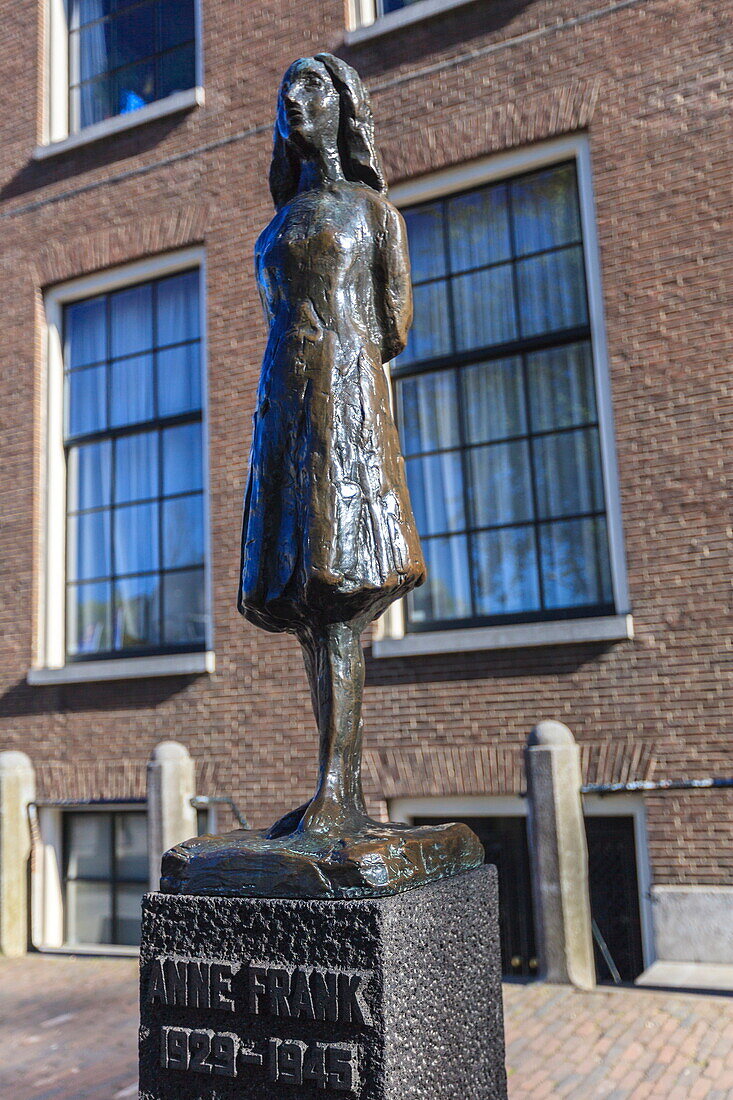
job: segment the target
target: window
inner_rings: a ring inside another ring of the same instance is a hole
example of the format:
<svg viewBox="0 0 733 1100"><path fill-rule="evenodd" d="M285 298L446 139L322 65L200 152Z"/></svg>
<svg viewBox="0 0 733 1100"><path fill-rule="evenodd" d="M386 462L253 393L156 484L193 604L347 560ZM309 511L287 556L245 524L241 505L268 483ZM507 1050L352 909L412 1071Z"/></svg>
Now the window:
<svg viewBox="0 0 733 1100"><path fill-rule="evenodd" d="M67 478L66 497L66 658L73 659L205 648L203 459L198 270L191 270L69 303L63 309L64 427Z"/></svg>
<svg viewBox="0 0 733 1100"><path fill-rule="evenodd" d="M91 0L69 0L69 130L73 132L113 116L127 113L195 85L195 29L194 0Z"/></svg>
<svg viewBox="0 0 733 1100"><path fill-rule="evenodd" d="M55 285L45 292L45 452L42 470L42 522L39 533L40 564L34 659L26 678L31 685L211 673L214 667L208 551L204 250L189 247Z"/></svg>
<svg viewBox="0 0 733 1100"><path fill-rule="evenodd" d="M408 347L392 366L399 424L412 502L428 565L428 581L407 599L406 628L415 631L464 624L494 624L610 614L615 610L607 521L608 517L576 163L573 159L404 209L410 243L416 315Z"/></svg>
<svg viewBox="0 0 733 1100"><path fill-rule="evenodd" d="M141 900L148 886L147 819L144 811L66 811L63 815L63 888L65 921L64 942L68 945L138 945L140 940Z"/></svg>
<svg viewBox="0 0 733 1100"><path fill-rule="evenodd" d="M35 156L48 156L62 143L64 148L172 111L185 109L203 101L202 88L198 0L47 0L49 7L47 24L49 69L47 76L46 144L38 147Z"/></svg>

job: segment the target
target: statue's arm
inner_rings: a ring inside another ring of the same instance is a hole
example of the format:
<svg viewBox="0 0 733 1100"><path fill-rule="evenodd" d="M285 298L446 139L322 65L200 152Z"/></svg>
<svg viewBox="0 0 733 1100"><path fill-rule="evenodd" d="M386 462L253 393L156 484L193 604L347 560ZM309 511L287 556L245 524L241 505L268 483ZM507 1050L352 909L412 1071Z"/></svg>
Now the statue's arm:
<svg viewBox="0 0 733 1100"><path fill-rule="evenodd" d="M404 350L413 316L413 307L407 234L404 221L400 213L389 203L384 201L384 222L381 237L379 282L381 291L382 358L385 363Z"/></svg>

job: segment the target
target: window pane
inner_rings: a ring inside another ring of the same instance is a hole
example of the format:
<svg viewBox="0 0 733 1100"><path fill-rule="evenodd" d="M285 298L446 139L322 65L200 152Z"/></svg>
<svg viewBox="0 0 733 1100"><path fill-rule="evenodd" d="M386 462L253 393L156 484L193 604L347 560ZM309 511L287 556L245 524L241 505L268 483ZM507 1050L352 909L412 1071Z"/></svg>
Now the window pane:
<svg viewBox="0 0 733 1100"><path fill-rule="evenodd" d="M161 346L199 338L199 316L198 271L192 271L160 281L157 288L157 345ZM175 0L177 7L180 0Z"/></svg>
<svg viewBox="0 0 733 1100"><path fill-rule="evenodd" d="M114 648L119 650L156 645L160 644L160 580L158 574L150 576L126 578L115 583L115 597Z"/></svg>
<svg viewBox="0 0 733 1100"><path fill-rule="evenodd" d="M67 434L72 436L105 429L107 425L106 420L106 368L102 366L89 368L73 372L66 377L66 396Z"/></svg>
<svg viewBox="0 0 733 1100"><path fill-rule="evenodd" d="M451 267L452 271L457 272L509 259L511 253L506 184L468 193L452 199L447 203Z"/></svg>
<svg viewBox="0 0 733 1100"><path fill-rule="evenodd" d="M158 454L158 432L149 432L119 438L115 443L115 503L154 498L159 495Z"/></svg>
<svg viewBox="0 0 733 1100"><path fill-rule="evenodd" d="M436 204L403 211L408 233L411 268L413 282L418 283L424 280L443 276L446 272L442 204Z"/></svg>
<svg viewBox="0 0 733 1100"><path fill-rule="evenodd" d="M73 511L106 505L110 504L111 480L111 443L107 441L71 447L68 456L68 492L67 502L69 511Z"/></svg>
<svg viewBox="0 0 733 1100"><path fill-rule="evenodd" d="M116 106L116 95L114 79L107 75L99 79L84 84L77 88L72 89L71 98L71 129L75 131L103 120L117 113Z"/></svg>
<svg viewBox="0 0 733 1100"><path fill-rule="evenodd" d="M123 114L132 112L161 97L155 92L155 62L151 60L124 69L118 70L114 76L116 109L114 113Z"/></svg>
<svg viewBox="0 0 733 1100"><path fill-rule="evenodd" d="M567 432L533 439L533 443L537 488L537 506L540 517L547 518L603 510L604 498L597 428Z"/></svg>
<svg viewBox="0 0 733 1100"><path fill-rule="evenodd" d="M186 41L194 38L195 31L194 10L193 0L161 0L160 7L161 32L160 49L165 50Z"/></svg>
<svg viewBox="0 0 733 1100"><path fill-rule="evenodd" d="M524 390L521 359L513 358L466 367L461 372L461 380L464 387L464 404L466 419L467 442L483 442L522 434L527 431Z"/></svg>
<svg viewBox="0 0 733 1100"><path fill-rule="evenodd" d="M181 497L163 501L163 568L171 568L203 564L204 557L203 518L203 498L199 494L192 496Z"/></svg>
<svg viewBox="0 0 733 1100"><path fill-rule="evenodd" d="M71 945L80 944L109 944L113 942L111 895L110 883L76 882L68 882L66 888L66 942Z"/></svg>
<svg viewBox="0 0 733 1100"><path fill-rule="evenodd" d="M93 23L77 32L72 32L69 43L70 55L72 62L72 79L73 83L82 82L101 75L108 71L110 67L112 25L109 21Z"/></svg>
<svg viewBox="0 0 733 1100"><path fill-rule="evenodd" d="M107 813L66 813L66 831L67 854L66 874L68 878L108 878L111 874L111 815Z"/></svg>
<svg viewBox="0 0 733 1100"><path fill-rule="evenodd" d="M65 306L64 317L65 343L64 356L65 365L67 369L102 361L106 358L106 297L99 297Z"/></svg>
<svg viewBox="0 0 733 1100"><path fill-rule="evenodd" d="M148 875L147 829L147 813L134 811L115 814L115 837L117 878L124 881L136 881L147 883Z"/></svg>
<svg viewBox="0 0 733 1100"><path fill-rule="evenodd" d="M596 419L595 389L593 376L590 344L586 342L529 354L527 358L532 425L535 430L545 430L581 424Z"/></svg>
<svg viewBox="0 0 733 1100"><path fill-rule="evenodd" d="M195 52L193 42L163 55L158 60L158 98L191 88L195 85Z"/></svg>
<svg viewBox="0 0 733 1100"><path fill-rule="evenodd" d="M453 297L455 313L455 336L457 349L464 350L506 342L514 339L517 334L511 264L456 277L453 281Z"/></svg>
<svg viewBox="0 0 733 1100"><path fill-rule="evenodd" d="M199 489L203 488L202 471L201 427L198 422L179 426L163 432L163 491L165 495Z"/></svg>
<svg viewBox="0 0 733 1100"><path fill-rule="evenodd" d="M152 571L158 568L158 504L124 506L117 509L114 514L114 544L115 566L117 575Z"/></svg>
<svg viewBox="0 0 733 1100"><path fill-rule="evenodd" d="M548 609L611 603L612 594L605 519L601 517L544 524L540 528L541 557L545 604Z"/></svg>
<svg viewBox="0 0 733 1100"><path fill-rule="evenodd" d="M163 579L164 609L164 641L170 644L203 644L205 640L205 626L204 574L202 569L166 574Z"/></svg>
<svg viewBox="0 0 733 1100"><path fill-rule="evenodd" d="M517 262L517 278L520 301L522 335L526 337L581 325L587 323L587 312L582 251L579 246L551 253Z"/></svg>
<svg viewBox="0 0 733 1100"><path fill-rule="evenodd" d="M156 356L158 377L158 407L160 416L168 416L201 408L201 382L199 356L199 344L195 343L158 352Z"/></svg>
<svg viewBox="0 0 733 1100"><path fill-rule="evenodd" d="M512 443L503 443L471 449L468 454L471 481L470 494L473 524L477 526L489 526L533 519L533 511L528 444L525 440Z"/></svg>
<svg viewBox="0 0 733 1100"><path fill-rule="evenodd" d="M71 0L71 20L73 26L99 19L131 6L136 0Z"/></svg>
<svg viewBox="0 0 733 1100"><path fill-rule="evenodd" d="M112 427L151 419L154 415L153 392L153 355L143 355L116 361L111 364L111 387L110 420Z"/></svg>
<svg viewBox="0 0 733 1100"><path fill-rule="evenodd" d="M411 620L416 623L438 620L464 618L471 616L471 604L466 535L447 538L428 539L423 542L423 551L426 559L427 577L425 584L408 595Z"/></svg>
<svg viewBox="0 0 733 1100"><path fill-rule="evenodd" d="M457 446L459 442L459 422L455 371L440 371L400 381L398 387L400 431L404 455Z"/></svg>
<svg viewBox="0 0 733 1100"><path fill-rule="evenodd" d="M398 360L400 364L415 360L426 360L448 354L451 349L448 310L447 288L443 282L414 288L414 321L409 335L407 347Z"/></svg>
<svg viewBox="0 0 733 1100"><path fill-rule="evenodd" d="M552 168L512 182L512 201L516 252L520 255L580 240L581 235L574 165L569 164L556 168Z"/></svg>
<svg viewBox="0 0 733 1100"><path fill-rule="evenodd" d="M150 283L113 293L110 297L112 357L124 356L151 349L153 345L152 306L152 292Z"/></svg>
<svg viewBox="0 0 733 1100"><path fill-rule="evenodd" d="M137 7L113 20L110 25L113 29L112 34L112 62L110 68L132 64L152 55L156 52L155 28L156 20L156 5L149 3Z"/></svg>
<svg viewBox="0 0 733 1100"><path fill-rule="evenodd" d="M69 517L67 525L67 572L69 580L84 580L109 576L111 570L111 533L110 513L107 509Z"/></svg>
<svg viewBox="0 0 733 1100"><path fill-rule="evenodd" d="M72 656L106 651L110 649L111 641L111 585L107 582L89 584L69 585L67 589L67 652Z"/></svg>
<svg viewBox="0 0 733 1100"><path fill-rule="evenodd" d="M478 533L473 538L473 556L476 581L476 613L486 616L537 611L540 607L539 587L534 529L530 526Z"/></svg>
<svg viewBox="0 0 733 1100"><path fill-rule="evenodd" d="M116 890L117 912L117 931L116 944L134 946L140 944L141 932L141 907L143 894L147 892L147 886L119 885Z"/></svg>
<svg viewBox="0 0 733 1100"><path fill-rule="evenodd" d="M461 456L459 452L446 452L427 457L408 459L406 463L409 492L418 529L421 535L440 534L465 528Z"/></svg>

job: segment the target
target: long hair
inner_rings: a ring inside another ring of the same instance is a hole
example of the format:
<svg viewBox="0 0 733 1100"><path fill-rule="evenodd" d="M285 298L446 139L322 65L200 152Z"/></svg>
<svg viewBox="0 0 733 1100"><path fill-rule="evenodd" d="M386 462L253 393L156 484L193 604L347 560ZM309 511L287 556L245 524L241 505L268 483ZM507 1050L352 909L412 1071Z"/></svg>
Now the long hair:
<svg viewBox="0 0 733 1100"><path fill-rule="evenodd" d="M374 143L374 125L369 95L357 72L344 61L328 53L319 53L311 59L300 59L319 61L327 70L340 99L340 116L338 138L338 148L343 174L348 181L364 183L381 193L386 193L386 184L380 157ZM269 176L270 190L277 210L293 198L297 191L300 174L301 155L280 135L276 121L272 161Z"/></svg>

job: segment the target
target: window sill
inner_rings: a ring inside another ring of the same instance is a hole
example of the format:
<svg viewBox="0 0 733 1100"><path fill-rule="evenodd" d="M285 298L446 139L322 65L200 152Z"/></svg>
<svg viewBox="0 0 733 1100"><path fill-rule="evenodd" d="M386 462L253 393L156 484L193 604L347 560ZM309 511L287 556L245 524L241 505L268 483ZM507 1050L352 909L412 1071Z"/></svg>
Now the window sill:
<svg viewBox="0 0 733 1100"><path fill-rule="evenodd" d="M357 45L392 31L408 26L457 7L463 6L473 0L418 0L416 2L396 11L378 17L374 23L345 32L344 40L346 45Z"/></svg>
<svg viewBox="0 0 733 1100"><path fill-rule="evenodd" d="M39 145L33 151L33 159L40 160L55 156L102 139L106 137L138 126L150 121L203 105L205 100L204 88L196 87L185 91L181 91L131 112L113 117L87 127L62 139Z"/></svg>
<svg viewBox="0 0 733 1100"><path fill-rule="evenodd" d="M169 654L168 655L72 663L58 668L39 667L30 669L26 676L28 684L35 686L96 682L170 676L187 676L213 673L215 669L215 654L211 651L202 652Z"/></svg>
<svg viewBox="0 0 733 1100"><path fill-rule="evenodd" d="M103 956L112 957L135 958L139 956L139 947L122 945L75 945L49 946L41 944L35 947L36 951L46 954L80 956Z"/></svg>
<svg viewBox="0 0 733 1100"><path fill-rule="evenodd" d="M633 638L633 617L629 614L582 619L453 630L408 634L400 638L382 638L374 641L372 653L375 658L389 658L472 651L508 649L594 642L611 642Z"/></svg>

